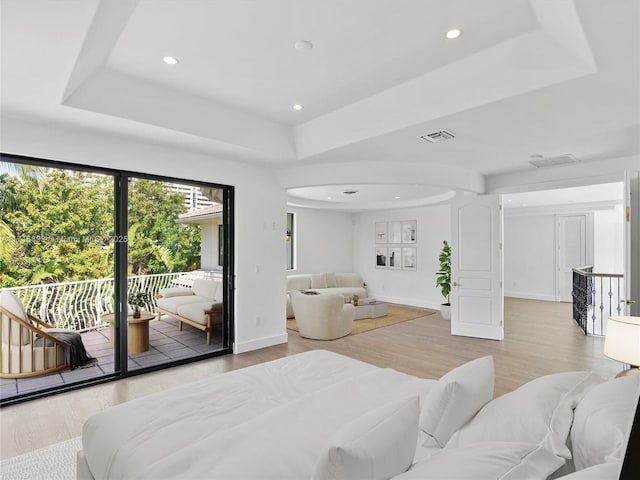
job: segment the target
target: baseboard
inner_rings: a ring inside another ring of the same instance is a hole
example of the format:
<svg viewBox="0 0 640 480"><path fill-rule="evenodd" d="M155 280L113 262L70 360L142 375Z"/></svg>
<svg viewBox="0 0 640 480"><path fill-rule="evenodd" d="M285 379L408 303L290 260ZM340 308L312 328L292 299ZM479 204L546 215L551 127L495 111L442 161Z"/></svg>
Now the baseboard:
<svg viewBox="0 0 640 480"><path fill-rule="evenodd" d="M376 295L370 292L369 297L374 298L379 301L409 306L423 308L427 308L439 311L443 302L437 303L429 301L425 301L422 299L417 299L401 297L395 297L380 295Z"/></svg>
<svg viewBox="0 0 640 480"><path fill-rule="evenodd" d="M233 350L234 354L239 354L275 345L283 344L288 342L288 333L284 333L267 337L263 337L243 342L234 342Z"/></svg>
<svg viewBox="0 0 640 480"><path fill-rule="evenodd" d="M542 294L522 292L511 292L505 291L504 297L519 298L524 299L546 301L550 301L554 302L558 299L554 295L546 294Z"/></svg>

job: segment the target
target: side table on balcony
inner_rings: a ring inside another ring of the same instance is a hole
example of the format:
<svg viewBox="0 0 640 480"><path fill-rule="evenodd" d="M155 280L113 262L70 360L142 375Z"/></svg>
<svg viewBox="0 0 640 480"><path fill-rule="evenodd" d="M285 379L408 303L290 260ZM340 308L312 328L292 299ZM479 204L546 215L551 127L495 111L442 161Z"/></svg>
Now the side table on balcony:
<svg viewBox="0 0 640 480"><path fill-rule="evenodd" d="M127 317L128 331L128 354L134 354L141 353L149 350L149 321L155 318L155 314L141 310L140 318L134 318L132 313ZM110 340L112 345L114 345L115 333L115 314L102 315L102 319L110 324Z"/></svg>

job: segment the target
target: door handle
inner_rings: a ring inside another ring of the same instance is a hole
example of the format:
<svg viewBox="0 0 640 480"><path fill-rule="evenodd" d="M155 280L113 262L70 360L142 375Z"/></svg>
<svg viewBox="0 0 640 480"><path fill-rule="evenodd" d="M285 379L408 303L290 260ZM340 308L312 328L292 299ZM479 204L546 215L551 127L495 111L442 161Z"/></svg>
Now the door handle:
<svg viewBox="0 0 640 480"><path fill-rule="evenodd" d="M628 299L630 300L626 300L626 304L630 306L631 305L635 304L636 303L635 300Z"/></svg>

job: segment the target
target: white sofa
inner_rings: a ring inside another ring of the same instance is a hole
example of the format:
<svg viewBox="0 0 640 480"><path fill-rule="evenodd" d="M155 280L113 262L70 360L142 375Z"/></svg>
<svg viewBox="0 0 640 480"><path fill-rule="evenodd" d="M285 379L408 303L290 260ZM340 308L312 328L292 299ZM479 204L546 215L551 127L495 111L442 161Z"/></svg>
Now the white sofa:
<svg viewBox="0 0 640 480"><path fill-rule="evenodd" d="M90 417L83 426L83 450L78 455L78 479L123 478L253 480L326 479L347 478L351 479L440 480L444 478L493 480L550 479L569 473L567 480L616 480L626 448L640 389L640 375L606 381L590 372L568 372L539 377L512 392L493 399L494 370L493 357L483 357L457 367L438 380L423 379L325 351L315 350L219 375L127 402Z"/></svg>
<svg viewBox="0 0 640 480"><path fill-rule="evenodd" d="M292 290L290 294L293 310L295 314L295 320L301 336L307 338L318 340L332 340L346 336L351 332L354 320L355 308L352 304L345 303L342 295L336 293L331 295L307 294L297 290Z"/></svg>
<svg viewBox="0 0 640 480"><path fill-rule="evenodd" d="M367 298L367 291L362 276L356 273L335 273L308 274L293 274L287 276L287 318L294 318L294 313L291 303L290 292L293 290L311 290L316 291L321 294L333 294L337 293L346 296L350 296L357 295L361 298Z"/></svg>
<svg viewBox="0 0 640 480"><path fill-rule="evenodd" d="M213 326L222 323L223 293L222 282L209 280L195 279L192 288L166 288L159 291L157 297L157 308L158 320L164 314L177 318L180 331L183 327L183 322L205 332L207 344L211 344L211 330Z"/></svg>

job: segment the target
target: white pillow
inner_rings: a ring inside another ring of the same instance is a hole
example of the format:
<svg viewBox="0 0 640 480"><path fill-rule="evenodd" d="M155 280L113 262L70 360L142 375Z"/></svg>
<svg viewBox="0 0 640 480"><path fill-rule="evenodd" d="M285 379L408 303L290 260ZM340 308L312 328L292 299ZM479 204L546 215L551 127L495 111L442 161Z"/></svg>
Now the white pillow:
<svg viewBox="0 0 640 480"><path fill-rule="evenodd" d="M540 445L525 443L483 442L455 449L445 449L426 460L416 463L407 472L392 478L395 480L414 480L435 479L478 480L482 479L503 480L545 479L563 464L564 460L556 456Z"/></svg>
<svg viewBox="0 0 640 480"><path fill-rule="evenodd" d="M313 480L384 480L407 470L413 461L418 432L419 397L415 396L368 412L340 429L332 438L327 449L323 452L315 466L311 478Z"/></svg>
<svg viewBox="0 0 640 480"><path fill-rule="evenodd" d="M618 480L621 467L621 462L613 462L611 463L605 463L593 466L562 477L558 477L557 480Z"/></svg>
<svg viewBox="0 0 640 480"><path fill-rule="evenodd" d="M588 388L605 380L590 372L569 372L540 377L520 387L516 390L495 399L487 404L471 421L452 436L445 448L454 448L484 441L527 442L541 444L557 455L568 459L572 456L566 444L573 419L573 410Z"/></svg>
<svg viewBox="0 0 640 480"><path fill-rule="evenodd" d="M469 362L452 370L439 379L426 395L420 416L420 429L433 438L433 442L426 446L444 446L453 434L457 430L467 423L483 406L493 398L494 384L494 362L492 356L487 356Z"/></svg>
<svg viewBox="0 0 640 480"><path fill-rule="evenodd" d="M582 469L605 462L606 458L623 457L625 453L622 449L629 435L632 422L634 417L640 391L640 375L633 375L605 382L589 390L575 409L573 425L571 431L571 435L574 463L577 471Z"/></svg>
<svg viewBox="0 0 640 480"><path fill-rule="evenodd" d="M317 289L328 288L325 274L312 274L314 275L310 275L311 283L311 288L313 289Z"/></svg>

